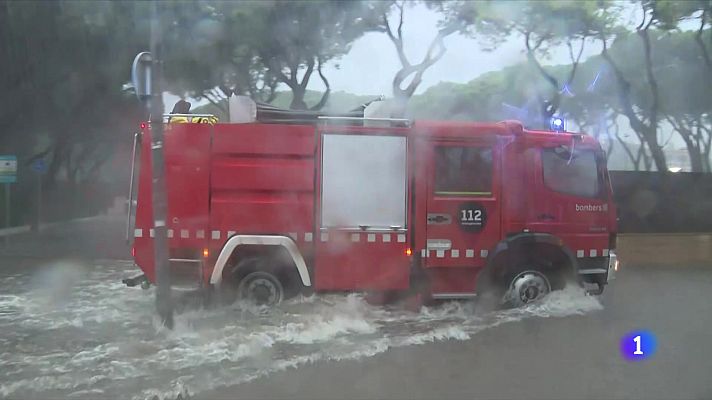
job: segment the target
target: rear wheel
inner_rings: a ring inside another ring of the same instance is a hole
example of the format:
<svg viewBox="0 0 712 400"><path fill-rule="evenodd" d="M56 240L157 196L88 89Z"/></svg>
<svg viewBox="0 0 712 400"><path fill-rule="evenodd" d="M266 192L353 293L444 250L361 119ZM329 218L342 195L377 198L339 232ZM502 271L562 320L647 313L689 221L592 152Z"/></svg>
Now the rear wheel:
<svg viewBox="0 0 712 400"><path fill-rule="evenodd" d="M225 274L224 279L225 284L221 290L223 303L231 303L238 299L262 306L273 307L298 293L300 285L293 266L287 265L274 255L247 256L239 260L230 271Z"/></svg>
<svg viewBox="0 0 712 400"><path fill-rule="evenodd" d="M250 273L242 278L239 283L237 290L237 295L240 300L247 301L262 306L275 306L282 302L285 296L283 285L277 277L270 272L262 271L257 271Z"/></svg>

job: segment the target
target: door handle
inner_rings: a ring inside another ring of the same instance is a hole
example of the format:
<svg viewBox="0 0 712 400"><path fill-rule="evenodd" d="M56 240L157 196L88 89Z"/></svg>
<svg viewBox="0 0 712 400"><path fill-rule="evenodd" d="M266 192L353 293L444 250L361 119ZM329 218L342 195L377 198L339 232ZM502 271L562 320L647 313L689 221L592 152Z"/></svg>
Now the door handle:
<svg viewBox="0 0 712 400"><path fill-rule="evenodd" d="M451 222L451 216L448 214L436 214L432 213L427 215L427 224L450 224Z"/></svg>
<svg viewBox="0 0 712 400"><path fill-rule="evenodd" d="M556 219L553 215L544 213L540 214L536 217L540 220L554 220Z"/></svg>

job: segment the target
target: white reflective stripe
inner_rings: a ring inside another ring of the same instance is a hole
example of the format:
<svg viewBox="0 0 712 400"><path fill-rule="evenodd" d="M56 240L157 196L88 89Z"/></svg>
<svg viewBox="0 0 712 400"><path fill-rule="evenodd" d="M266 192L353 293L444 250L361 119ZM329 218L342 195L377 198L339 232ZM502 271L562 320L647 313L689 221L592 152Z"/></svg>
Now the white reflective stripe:
<svg viewBox="0 0 712 400"><path fill-rule="evenodd" d="M426 251L427 250L423 249L421 251L421 257L425 258L426 256Z"/></svg>
<svg viewBox="0 0 712 400"><path fill-rule="evenodd" d="M310 232L306 233L305 232L304 238L305 242L312 242L313 238L313 234Z"/></svg>
<svg viewBox="0 0 712 400"><path fill-rule="evenodd" d="M150 237L154 237L155 235L155 231L152 227L150 230L149 228L149 235Z"/></svg>
<svg viewBox="0 0 712 400"><path fill-rule="evenodd" d="M440 299L444 300L451 299L460 299L473 298L477 297L477 293L433 293L432 296L433 299Z"/></svg>
<svg viewBox="0 0 712 400"><path fill-rule="evenodd" d="M141 229L135 229L134 234L135 237L138 238L143 237L143 230Z"/></svg>
<svg viewBox="0 0 712 400"><path fill-rule="evenodd" d="M200 239L204 239L205 235L205 231L203 230L198 230L196 234L196 238Z"/></svg>
<svg viewBox="0 0 712 400"><path fill-rule="evenodd" d="M387 233L382 235L382 239L384 243L387 243L391 241L391 234Z"/></svg>
<svg viewBox="0 0 712 400"><path fill-rule="evenodd" d="M401 243L405 243L406 239L406 235L404 234L398 234L397 239L398 242Z"/></svg>
<svg viewBox="0 0 712 400"><path fill-rule="evenodd" d="M173 233L174 235L173 229L168 229L167 232L167 237L169 238L173 238Z"/></svg>
<svg viewBox="0 0 712 400"><path fill-rule="evenodd" d="M327 232L323 232L322 234L321 232L321 241L323 242L327 242L329 240L329 236Z"/></svg>
<svg viewBox="0 0 712 400"><path fill-rule="evenodd" d="M354 242L359 242L360 240L360 234L358 233L352 233L351 236L351 241Z"/></svg>
<svg viewBox="0 0 712 400"><path fill-rule="evenodd" d="M290 237L294 240L297 241L298 239L298 234L295 232L289 232L288 235Z"/></svg>
<svg viewBox="0 0 712 400"><path fill-rule="evenodd" d="M214 229L211 234L212 239L216 239L214 240L220 239L221 235L221 232L219 231L215 231Z"/></svg>
<svg viewBox="0 0 712 400"><path fill-rule="evenodd" d="M189 231L185 229L182 229L180 232L181 239L182 238L189 238Z"/></svg>
<svg viewBox="0 0 712 400"><path fill-rule="evenodd" d="M370 242L375 242L376 236L375 234L368 234L367 237L367 241Z"/></svg>
<svg viewBox="0 0 712 400"><path fill-rule="evenodd" d="M465 257L468 258L473 258L474 256L474 249L466 249L465 253Z"/></svg>
<svg viewBox="0 0 712 400"><path fill-rule="evenodd" d="M235 231L228 231L227 235L228 237L232 236L237 232Z"/></svg>
<svg viewBox="0 0 712 400"><path fill-rule="evenodd" d="M165 226L165 221L161 220L156 220L154 224L155 227L160 227Z"/></svg>
<svg viewBox="0 0 712 400"><path fill-rule="evenodd" d="M593 249L591 249L590 252L590 257L597 257L597 250Z"/></svg>
<svg viewBox="0 0 712 400"><path fill-rule="evenodd" d="M451 250L451 257L454 258L458 258L459 256L459 251L458 249L455 249Z"/></svg>
<svg viewBox="0 0 712 400"><path fill-rule="evenodd" d="M609 255L609 249L603 249L603 254L601 254L605 257L608 257Z"/></svg>
<svg viewBox="0 0 712 400"><path fill-rule="evenodd" d="M481 258L486 258L488 255L488 250L481 250L480 253Z"/></svg>
<svg viewBox="0 0 712 400"><path fill-rule="evenodd" d="M437 250L436 253L436 257L439 258L443 258L445 254L445 251L443 250Z"/></svg>
<svg viewBox="0 0 712 400"><path fill-rule="evenodd" d="M582 258L586 255L585 254L584 250L577 250L577 258Z"/></svg>

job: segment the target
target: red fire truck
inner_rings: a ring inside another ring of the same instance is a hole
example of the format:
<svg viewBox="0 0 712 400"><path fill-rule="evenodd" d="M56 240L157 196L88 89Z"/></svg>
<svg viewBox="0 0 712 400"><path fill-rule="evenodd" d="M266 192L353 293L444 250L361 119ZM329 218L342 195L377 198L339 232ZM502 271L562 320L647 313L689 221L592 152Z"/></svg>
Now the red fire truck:
<svg viewBox="0 0 712 400"><path fill-rule="evenodd" d="M165 150L170 266L174 282L221 290L230 288L242 298L271 306L302 291L360 291L378 293L417 293L432 299L470 298L482 293L496 293L515 306L531 302L574 281L600 293L619 265L615 254L616 216L604 152L594 138L576 133L528 130L515 120L496 123L412 121L401 119L363 117L363 112L333 117L256 105L245 99L230 123L217 123L201 115L173 116L165 126ZM134 259L150 283L155 281L153 250L150 126L144 124L136 139L132 201L129 213Z"/></svg>

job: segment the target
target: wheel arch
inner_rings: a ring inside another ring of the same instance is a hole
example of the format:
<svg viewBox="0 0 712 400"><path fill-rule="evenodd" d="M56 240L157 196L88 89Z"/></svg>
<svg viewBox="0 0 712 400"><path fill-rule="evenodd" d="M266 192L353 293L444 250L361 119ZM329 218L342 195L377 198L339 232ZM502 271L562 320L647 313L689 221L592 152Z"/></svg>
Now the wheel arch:
<svg viewBox="0 0 712 400"><path fill-rule="evenodd" d="M577 277L578 264L573 252L565 245L562 239L554 235L545 233L520 233L502 240L498 243L488 257L486 265L479 275L478 280L478 291L484 285L492 283L492 279L497 277L500 270L505 270L508 263L511 257L519 257L527 258L532 255L528 253L531 248L541 249L544 255L543 258L556 258L557 261L565 263L565 272L571 274L572 277Z"/></svg>
<svg viewBox="0 0 712 400"><path fill-rule="evenodd" d="M311 286L311 279L304 259L295 242L290 237L277 235L236 235L228 239L218 255L216 262L211 275L210 282L213 285L220 285L223 280L225 268L229 265L229 261L234 257L240 255L240 246L248 246L252 248L265 246L274 247L278 247L286 251L294 264L302 284L307 287Z"/></svg>

